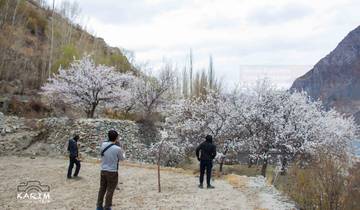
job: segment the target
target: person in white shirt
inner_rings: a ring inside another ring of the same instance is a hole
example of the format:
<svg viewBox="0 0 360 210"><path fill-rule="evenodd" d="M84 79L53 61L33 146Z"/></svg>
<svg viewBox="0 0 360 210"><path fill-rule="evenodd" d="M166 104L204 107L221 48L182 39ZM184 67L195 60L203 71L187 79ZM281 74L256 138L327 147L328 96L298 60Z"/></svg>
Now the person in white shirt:
<svg viewBox="0 0 360 210"><path fill-rule="evenodd" d="M108 141L103 142L101 146L101 154L102 158L101 165L101 170L100 187L98 195L97 206L97 210L111 210L113 194L118 182L118 166L119 166L118 162L125 159L124 154L122 150L116 143L119 137L118 133L114 130L110 130L108 133ZM103 208L103 205L104 195L105 197L105 204Z"/></svg>

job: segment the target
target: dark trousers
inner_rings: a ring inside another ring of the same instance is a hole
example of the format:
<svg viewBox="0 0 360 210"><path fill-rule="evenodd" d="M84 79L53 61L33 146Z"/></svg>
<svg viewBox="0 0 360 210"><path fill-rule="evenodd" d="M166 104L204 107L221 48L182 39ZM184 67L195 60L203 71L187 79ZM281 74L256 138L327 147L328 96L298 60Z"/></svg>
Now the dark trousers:
<svg viewBox="0 0 360 210"><path fill-rule="evenodd" d="M70 156L69 160L69 164L67 177L70 178L71 178L72 170L74 166L75 163L76 167L75 171L74 176L77 176L80 170L81 165L79 160L76 159L76 157L72 157Z"/></svg>
<svg viewBox="0 0 360 210"><path fill-rule="evenodd" d="M105 195L105 204L104 208L105 210L109 209L112 205L112 202L113 194L118 182L118 173L116 172L101 171L100 186L100 188L98 194L97 207L102 207L104 198ZM106 196L105 194L106 192Z"/></svg>
<svg viewBox="0 0 360 210"><path fill-rule="evenodd" d="M211 177L212 168L213 164L212 165L212 160L201 160L200 163L200 184L203 184L204 177L205 171L206 170L207 185L209 186L210 185Z"/></svg>

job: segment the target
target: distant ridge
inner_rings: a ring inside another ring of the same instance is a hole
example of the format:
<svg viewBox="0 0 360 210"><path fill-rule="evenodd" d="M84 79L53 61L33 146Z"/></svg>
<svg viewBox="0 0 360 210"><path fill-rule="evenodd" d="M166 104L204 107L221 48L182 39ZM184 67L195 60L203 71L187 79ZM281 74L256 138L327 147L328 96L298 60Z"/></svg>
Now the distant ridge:
<svg viewBox="0 0 360 210"><path fill-rule="evenodd" d="M295 90L299 91L304 90L314 99L321 99L327 108L333 107L340 112L354 116L358 124L360 124L360 26L359 26L348 34L329 55L323 58L308 72L304 75L296 79L291 88L291 90Z"/></svg>

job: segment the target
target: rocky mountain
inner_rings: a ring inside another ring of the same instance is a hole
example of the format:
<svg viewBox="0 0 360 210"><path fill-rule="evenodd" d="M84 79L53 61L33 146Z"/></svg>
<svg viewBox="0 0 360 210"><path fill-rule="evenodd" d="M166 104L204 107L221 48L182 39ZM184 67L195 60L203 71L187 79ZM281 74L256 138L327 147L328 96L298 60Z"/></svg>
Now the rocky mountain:
<svg viewBox="0 0 360 210"><path fill-rule="evenodd" d="M314 99L319 99L323 101L324 105L328 108L333 107L337 110L343 113L354 115L358 123L360 123L360 26L359 26L348 34L330 54L320 60L309 72L295 80L295 81L290 89L299 91L303 90L305 91Z"/></svg>

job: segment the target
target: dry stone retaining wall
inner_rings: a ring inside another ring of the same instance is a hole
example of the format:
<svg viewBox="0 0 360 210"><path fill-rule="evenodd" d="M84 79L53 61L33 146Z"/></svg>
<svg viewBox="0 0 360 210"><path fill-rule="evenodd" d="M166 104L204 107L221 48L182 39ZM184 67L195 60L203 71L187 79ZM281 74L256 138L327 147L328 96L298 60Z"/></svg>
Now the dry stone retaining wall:
<svg viewBox="0 0 360 210"><path fill-rule="evenodd" d="M59 155L67 153L67 141L75 134L80 134L79 147L80 155L91 156L99 156L100 143L106 139L107 133L110 129L114 129L118 131L120 135L120 142L122 146L126 151L126 154L129 159L140 161L146 161L147 157L146 149L149 145L149 142L154 142L158 141L160 135L154 128L129 121L104 119L80 119L58 118L47 118L35 120L31 120L22 118L5 116L0 114L0 129L1 133L0 140L0 155L18 154L21 155L27 154L46 155Z"/></svg>

